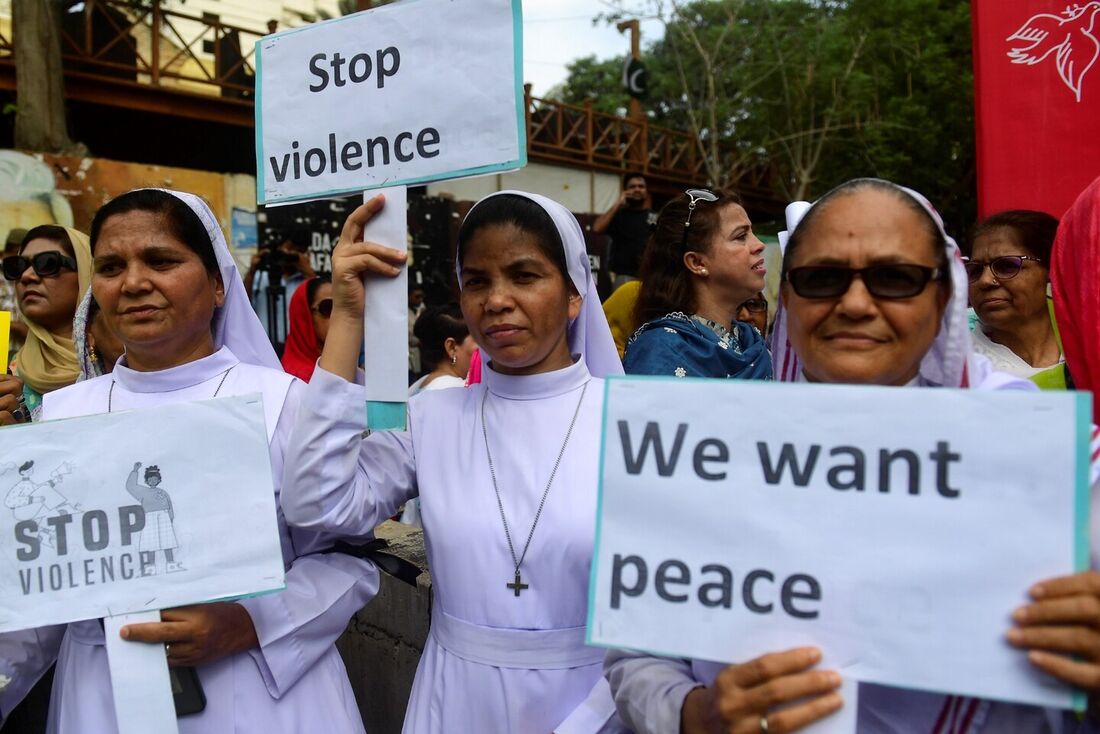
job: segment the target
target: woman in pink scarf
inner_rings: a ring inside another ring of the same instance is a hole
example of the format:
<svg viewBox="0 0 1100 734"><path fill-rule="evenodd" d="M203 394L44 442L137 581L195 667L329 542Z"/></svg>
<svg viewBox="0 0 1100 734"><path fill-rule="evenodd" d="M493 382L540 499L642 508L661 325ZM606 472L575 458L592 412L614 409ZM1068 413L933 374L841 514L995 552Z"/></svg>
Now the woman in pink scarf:
<svg viewBox="0 0 1100 734"><path fill-rule="evenodd" d="M1052 251L1051 278L1055 310L1067 366L1067 387L1093 392L1093 421L1100 415L1100 297L1100 177L1082 193L1061 221ZM1100 461L1100 434L1094 428L1091 453L1094 466ZM1092 528L1100 527L1100 506L1093 504Z"/></svg>
<svg viewBox="0 0 1100 734"><path fill-rule="evenodd" d="M1055 310L1066 359L1073 381L1078 389L1092 391L1094 398L1094 421L1100 414L1100 358L1100 242L1100 178L1097 178L1079 197L1060 222L1052 253L1051 276Z"/></svg>

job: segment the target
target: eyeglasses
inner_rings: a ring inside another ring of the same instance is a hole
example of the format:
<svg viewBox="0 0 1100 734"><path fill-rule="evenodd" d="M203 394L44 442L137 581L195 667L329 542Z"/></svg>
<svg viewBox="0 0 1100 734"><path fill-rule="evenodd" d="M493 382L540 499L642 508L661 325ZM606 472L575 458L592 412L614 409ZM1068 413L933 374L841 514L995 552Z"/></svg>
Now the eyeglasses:
<svg viewBox="0 0 1100 734"><path fill-rule="evenodd" d="M1009 280L1018 275L1022 269L1024 261L1043 262L1038 258L1027 256L1001 256L989 261L981 261L963 257L964 264L969 282L974 283L980 280L986 267L990 269L993 277L999 281Z"/></svg>
<svg viewBox="0 0 1100 734"><path fill-rule="evenodd" d="M333 308L333 300L329 297L318 302L316 306L311 310L317 313L324 318L330 318Z"/></svg>
<svg viewBox="0 0 1100 734"><path fill-rule="evenodd" d="M744 302L740 305L738 310L744 309L751 313L760 313L767 312L768 308L768 301L761 299L751 299Z"/></svg>
<svg viewBox="0 0 1100 734"><path fill-rule="evenodd" d="M10 256L3 259L2 263L3 275L8 281L15 281L20 279L27 268L32 267L39 277L48 277L58 275L63 267L74 271L78 268L75 260L58 251L45 251L28 258L20 255Z"/></svg>
<svg viewBox="0 0 1100 734"><path fill-rule="evenodd" d="M886 299L901 299L913 297L922 292L930 281L940 279L944 273L940 269L913 264L882 264L859 269L837 266L810 266L791 269L784 277L798 296L811 299L838 298L847 292L854 277L858 275L869 293L874 297Z"/></svg>
<svg viewBox="0 0 1100 734"><path fill-rule="evenodd" d="M693 188L685 190L685 195L689 198L688 211L685 223L681 245L681 250L685 250L687 245L688 231L690 227L692 215L697 205L700 201L709 202L714 202L718 200L719 196L710 190Z"/></svg>

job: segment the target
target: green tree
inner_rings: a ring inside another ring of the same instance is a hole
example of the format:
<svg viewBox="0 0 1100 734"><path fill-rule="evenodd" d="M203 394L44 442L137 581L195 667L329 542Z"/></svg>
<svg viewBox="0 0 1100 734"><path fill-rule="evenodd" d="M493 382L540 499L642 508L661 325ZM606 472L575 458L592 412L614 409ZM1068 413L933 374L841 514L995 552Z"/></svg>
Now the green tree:
<svg viewBox="0 0 1100 734"><path fill-rule="evenodd" d="M546 97L570 104L583 105L591 100L594 110L610 114L624 115L629 105L629 96L621 84L621 80L625 56L598 60L594 54L586 57L578 58L567 64L567 82L550 90Z"/></svg>
<svg viewBox="0 0 1100 734"><path fill-rule="evenodd" d="M893 0L890 4L867 0L852 0L849 10L853 23L872 30L869 36L875 103L868 115L885 123L860 129L856 140L837 159L839 170L870 173L904 183L926 194L941 210L954 233L963 235L976 216L976 182L970 4L964 0Z"/></svg>
<svg viewBox="0 0 1100 734"><path fill-rule="evenodd" d="M790 199L815 197L847 178L874 174L911 185L927 194L956 226L969 221L974 209L972 78L968 2L962 0L746 0L617 0L616 11L604 17L611 21L633 16L659 17L665 24L664 38L649 43L645 53L651 80L647 114L653 122L697 133L712 184L737 184L748 171L768 167L776 195ZM619 85L620 59L598 60L591 57L574 63L560 96L572 102L590 98L598 109L613 111L624 97Z"/></svg>
<svg viewBox="0 0 1100 734"><path fill-rule="evenodd" d="M628 7L626 0L620 0L618 11L606 16L610 20L641 14L659 18L666 28L662 39L650 44L647 56L653 88L651 114L655 122L695 132L711 184L729 185L742 179L747 171L768 167L774 172L771 183L782 197L803 198L817 180L821 166L835 140L854 126L861 100L858 67L866 38L841 31L843 19L834 4L797 0L729 0L709 1L650 0Z"/></svg>

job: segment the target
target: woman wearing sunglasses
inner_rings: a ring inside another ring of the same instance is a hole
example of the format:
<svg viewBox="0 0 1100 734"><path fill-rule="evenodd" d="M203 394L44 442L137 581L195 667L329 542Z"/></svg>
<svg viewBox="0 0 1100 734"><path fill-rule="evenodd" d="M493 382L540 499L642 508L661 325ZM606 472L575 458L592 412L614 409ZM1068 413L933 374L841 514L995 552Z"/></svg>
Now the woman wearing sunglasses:
<svg viewBox="0 0 1100 734"><path fill-rule="evenodd" d="M87 236L74 229L53 225L41 225L30 230L24 238L17 255L6 257L2 263L4 278L14 282L20 311L28 328L28 334L23 346L14 358L14 372L23 382L25 410L36 417L41 409L42 395L74 383L80 373L73 338L73 320L78 304L90 285L91 275L91 256Z"/></svg>
<svg viewBox="0 0 1100 734"><path fill-rule="evenodd" d="M749 324L735 320L739 307L763 289L765 279L764 246L752 231L752 224L738 197L731 192L690 189L663 207L643 256L641 275L642 284L634 314L638 329L627 344L623 364L627 373L692 377L771 379L772 363L762 333Z"/></svg>
<svg viewBox="0 0 1100 734"><path fill-rule="evenodd" d="M785 251L779 309L773 339L777 380L936 388L1035 389L1032 384L992 370L989 361L971 351L965 297L967 279L954 241L946 235L939 216L921 195L880 179L857 179L834 189L815 203L793 230ZM639 734L795 731L834 712L844 704L836 690L841 680L834 671L815 669L822 653L811 646L772 652L745 663L726 665L696 660L675 660L622 652L610 652L605 667L621 718ZM1005 609L1007 641L1021 649L1021 664L1030 664L1062 684L1100 692L1100 601L1095 571L1043 582L1044 595L1019 610ZM859 734L988 734L1080 731L1078 718L1069 712L861 684L859 691L858 726Z"/></svg>
<svg viewBox="0 0 1100 734"><path fill-rule="evenodd" d="M1032 378L1049 371L1062 372L1057 366L1063 361L1059 344L1053 327L1048 300L1050 254L1058 225L1058 219L1041 211L1014 210L993 215L978 225L973 236L970 257L964 259L970 285L969 290L970 303L977 313L980 324L973 332L974 349L992 361L996 369L1024 378Z"/></svg>
<svg viewBox="0 0 1100 734"><path fill-rule="evenodd" d="M743 303L737 308L735 319L740 322L751 324L763 335L767 336L768 320L768 302L762 290L753 297Z"/></svg>
<svg viewBox="0 0 1100 734"><path fill-rule="evenodd" d="M332 288L330 275L312 277L295 290L289 306L289 327L287 341L281 361L285 371L307 382L311 379L314 369L323 349L328 330L329 321L332 311Z"/></svg>

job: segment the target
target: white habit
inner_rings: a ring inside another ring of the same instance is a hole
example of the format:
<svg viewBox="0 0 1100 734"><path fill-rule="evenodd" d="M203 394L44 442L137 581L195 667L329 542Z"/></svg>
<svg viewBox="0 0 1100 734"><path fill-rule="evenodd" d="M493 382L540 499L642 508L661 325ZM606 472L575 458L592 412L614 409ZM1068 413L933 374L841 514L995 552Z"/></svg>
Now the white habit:
<svg viewBox="0 0 1100 734"><path fill-rule="evenodd" d="M362 440L365 418L362 388L318 368L307 389L288 453L283 507L290 522L308 527L364 536L411 498L419 496L434 595L432 628L416 676L404 726L406 734L437 732L531 734L612 731L618 724L601 670L603 651L583 645L595 520L603 381L592 377L582 359L566 369L528 376L505 376L485 367L482 383L467 389L427 391L409 401L409 432L381 432ZM514 582L514 569L490 475L480 417L481 402L487 391L486 422L496 477L516 552L519 556L586 382L587 387L576 423L520 571L527 587L518 595L506 585Z"/></svg>
<svg viewBox="0 0 1100 734"><path fill-rule="evenodd" d="M317 553L333 545L333 535L288 529L280 512L278 519L287 574L285 591L241 601L251 616L261 646L248 652L227 657L196 669L207 700L205 711L178 719L180 733L287 734L316 731L328 734L359 734L364 730L343 663L333 644L350 618L378 592L378 571L370 562L334 553ZM43 417L48 420L106 412L111 383L115 382L110 406L113 412L211 398L224 374L225 378L219 397L263 392L276 496L279 490L285 446L302 392L302 383L281 372L241 362L225 347L207 358L159 372L136 372L119 363L114 373L47 394ZM0 672L13 680L0 694L0 710L10 711L52 661L57 631L64 629L50 706L49 732L108 734L117 730L103 630L99 620L90 620L40 631L40 649L0 658ZM13 640L26 640L34 631L14 633Z"/></svg>

